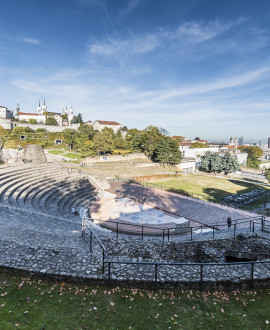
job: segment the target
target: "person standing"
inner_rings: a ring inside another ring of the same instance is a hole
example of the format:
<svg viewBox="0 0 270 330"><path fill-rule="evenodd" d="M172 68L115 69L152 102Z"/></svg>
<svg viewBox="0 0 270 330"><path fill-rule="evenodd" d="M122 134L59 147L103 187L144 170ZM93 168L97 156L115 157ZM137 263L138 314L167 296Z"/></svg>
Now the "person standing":
<svg viewBox="0 0 270 330"><path fill-rule="evenodd" d="M230 228L232 224L232 220L231 217L228 217L227 221L228 227L229 228Z"/></svg>

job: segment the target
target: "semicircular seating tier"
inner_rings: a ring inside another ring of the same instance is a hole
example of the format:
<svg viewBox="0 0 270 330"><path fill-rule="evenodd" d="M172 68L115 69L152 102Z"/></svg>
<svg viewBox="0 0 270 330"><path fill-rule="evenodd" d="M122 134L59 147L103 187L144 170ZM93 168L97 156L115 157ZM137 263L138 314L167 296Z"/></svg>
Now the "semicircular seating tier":
<svg viewBox="0 0 270 330"><path fill-rule="evenodd" d="M49 215L58 217L62 217L66 219L73 219L74 217L71 212L72 207L75 207L78 212L82 206L87 207L96 199L97 192L86 176L82 172L61 167L52 163L37 165L27 165L12 167L4 167L0 168L0 200L1 204L7 205L27 211L38 212Z"/></svg>

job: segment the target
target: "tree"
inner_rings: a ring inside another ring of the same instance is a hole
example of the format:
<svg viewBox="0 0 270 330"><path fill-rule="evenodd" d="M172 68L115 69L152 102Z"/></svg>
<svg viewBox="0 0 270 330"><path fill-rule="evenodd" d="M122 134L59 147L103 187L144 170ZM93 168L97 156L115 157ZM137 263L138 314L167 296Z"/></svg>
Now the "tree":
<svg viewBox="0 0 270 330"><path fill-rule="evenodd" d="M222 163L221 158L218 153L212 153L209 151L207 151L204 156L201 157L201 168L205 170L207 172L218 172L222 171Z"/></svg>
<svg viewBox="0 0 270 330"><path fill-rule="evenodd" d="M142 144L143 144L142 140L143 132L138 130L139 129L129 129L127 133L125 138L129 144L130 148L134 151L142 151Z"/></svg>
<svg viewBox="0 0 270 330"><path fill-rule="evenodd" d="M29 124L36 124L37 121L34 119L30 119L28 120Z"/></svg>
<svg viewBox="0 0 270 330"><path fill-rule="evenodd" d="M89 140L85 141L81 141L77 147L77 150L81 153L83 157L92 157L96 155L96 150L95 146L93 142Z"/></svg>
<svg viewBox="0 0 270 330"><path fill-rule="evenodd" d="M65 143L68 144L70 150L72 150L73 146L74 142L75 144L76 136L76 131L72 129L67 129L63 130L62 134L64 138Z"/></svg>
<svg viewBox="0 0 270 330"><path fill-rule="evenodd" d="M241 150L242 152L246 152L248 155L247 162L247 166L255 168L259 168L260 163L259 158L260 157L262 156L263 152L263 150L257 146L249 146L247 147L241 147Z"/></svg>
<svg viewBox="0 0 270 330"><path fill-rule="evenodd" d="M153 154L153 158L154 160L163 164L173 165L178 164L181 162L182 156L181 152L179 150L178 143L175 141L170 137L162 137L157 144Z"/></svg>
<svg viewBox="0 0 270 330"><path fill-rule="evenodd" d="M12 134L19 133L25 133L34 132L34 130L28 127L20 127L19 126L15 127L12 131Z"/></svg>
<svg viewBox="0 0 270 330"><path fill-rule="evenodd" d="M58 126L57 120L53 117L47 117L45 123L45 125Z"/></svg>
<svg viewBox="0 0 270 330"><path fill-rule="evenodd" d="M267 179L269 183L270 181L270 169L268 168L269 169L265 169L265 176Z"/></svg>
<svg viewBox="0 0 270 330"><path fill-rule="evenodd" d="M84 137L87 139L88 139L92 140L94 136L94 135L96 132L93 127L94 126L88 125L83 125L78 128L78 132L82 134L80 135Z"/></svg>
<svg viewBox="0 0 270 330"><path fill-rule="evenodd" d="M192 143L190 147L191 148L209 148L209 144L207 143L203 144L205 143L194 142L196 143Z"/></svg>
<svg viewBox="0 0 270 330"><path fill-rule="evenodd" d="M179 143L185 142L186 140L186 138L182 136L174 136L173 139L174 140Z"/></svg>
<svg viewBox="0 0 270 330"><path fill-rule="evenodd" d="M143 149L145 154L150 158L154 157L153 156L154 151L157 145L157 144L162 137L162 135L157 127L153 126L148 126L144 131L143 135L142 136Z"/></svg>
<svg viewBox="0 0 270 330"><path fill-rule="evenodd" d="M224 156L222 157L221 161L222 165L222 169L226 174L232 172L239 170L240 170L240 166L238 162L235 158L233 158L229 152L226 152Z"/></svg>
<svg viewBox="0 0 270 330"><path fill-rule="evenodd" d="M170 134L167 130L161 127L159 127L159 132L164 136L169 136Z"/></svg>
<svg viewBox="0 0 270 330"><path fill-rule="evenodd" d="M80 112L78 115L73 117L73 121L72 119L73 124L83 123L83 120L82 115Z"/></svg>
<svg viewBox="0 0 270 330"><path fill-rule="evenodd" d="M112 153L114 149L113 136L108 131L102 132L105 130L101 130L103 131L101 132L96 133L93 139L93 142L95 147L98 152L103 154L106 153Z"/></svg>

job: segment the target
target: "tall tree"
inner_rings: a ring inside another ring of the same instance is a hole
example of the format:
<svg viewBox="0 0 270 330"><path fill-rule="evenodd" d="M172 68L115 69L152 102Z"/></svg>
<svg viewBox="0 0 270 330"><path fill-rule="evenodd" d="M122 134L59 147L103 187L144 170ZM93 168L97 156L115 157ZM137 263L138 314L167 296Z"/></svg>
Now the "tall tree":
<svg viewBox="0 0 270 330"><path fill-rule="evenodd" d="M57 120L53 117L50 117L50 116L46 118L45 125L58 126Z"/></svg>
<svg viewBox="0 0 270 330"><path fill-rule="evenodd" d="M209 151L207 151L205 155L201 157L201 167L207 172L218 172L222 171L222 165L221 158L218 153L212 153Z"/></svg>
<svg viewBox="0 0 270 330"><path fill-rule="evenodd" d="M142 144L143 144L142 140L143 132L138 130L139 129L129 129L127 133L125 138L128 142L130 146L133 151L142 151Z"/></svg>
<svg viewBox="0 0 270 330"><path fill-rule="evenodd" d="M238 162L235 158L232 157L230 153L226 152L224 156L221 158L222 168L222 169L226 174L229 173L236 171L240 169L240 166Z"/></svg>
<svg viewBox="0 0 270 330"><path fill-rule="evenodd" d="M66 129L62 132L64 139L65 143L68 144L70 150L74 149L73 148L73 146L76 140L76 131L72 129Z"/></svg>
<svg viewBox="0 0 270 330"><path fill-rule="evenodd" d="M144 131L142 138L143 146L144 153L150 158L154 157L153 156L154 151L157 145L157 144L162 137L162 135L157 127L153 126L148 126Z"/></svg>
<svg viewBox="0 0 270 330"><path fill-rule="evenodd" d="M182 156L181 152L179 150L178 143L175 141L170 137L165 137L165 136L161 138L157 144L153 154L153 159L163 164L173 165L178 164L181 162Z"/></svg>
<svg viewBox="0 0 270 330"><path fill-rule="evenodd" d="M248 155L247 162L247 166L255 168L259 168L260 163L259 158L260 157L262 156L263 152L263 150L257 146L248 146L246 147L241 147L241 151L244 152L246 152Z"/></svg>

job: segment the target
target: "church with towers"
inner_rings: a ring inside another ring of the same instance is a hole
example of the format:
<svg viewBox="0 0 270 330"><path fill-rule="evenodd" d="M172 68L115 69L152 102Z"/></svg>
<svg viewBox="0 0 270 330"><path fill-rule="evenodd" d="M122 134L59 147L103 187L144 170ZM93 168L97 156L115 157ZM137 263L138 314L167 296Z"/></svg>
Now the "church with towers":
<svg viewBox="0 0 270 330"><path fill-rule="evenodd" d="M37 108L37 113L31 113L21 112L20 109L19 104L17 101L16 113L14 117L20 121L39 124L46 124L47 119L50 118L54 118L56 121L58 126L70 126L72 123L74 116L74 110L72 106L72 104L70 109L68 110L67 106L63 109L61 113L55 112L49 112L46 105L45 98L42 106L39 100L39 104Z"/></svg>

